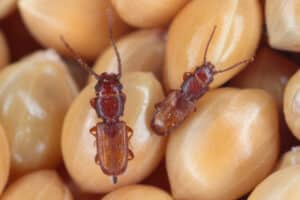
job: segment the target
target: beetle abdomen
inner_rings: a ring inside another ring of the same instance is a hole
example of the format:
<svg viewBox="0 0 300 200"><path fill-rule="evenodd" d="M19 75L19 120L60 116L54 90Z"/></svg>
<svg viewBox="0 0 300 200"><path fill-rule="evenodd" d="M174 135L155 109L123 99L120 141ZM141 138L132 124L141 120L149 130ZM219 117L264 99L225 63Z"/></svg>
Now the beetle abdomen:
<svg viewBox="0 0 300 200"><path fill-rule="evenodd" d="M98 106L97 112L99 117L103 118L105 120L109 120L116 119L123 115L124 107L124 102L122 94L115 94L111 95L107 95L99 97L98 96L97 102Z"/></svg>
<svg viewBox="0 0 300 200"><path fill-rule="evenodd" d="M97 128L96 141L98 153L99 164L104 173L108 175L117 176L123 173L127 167L128 159L128 139L126 125L124 122L111 123L113 124L105 123L98 123Z"/></svg>
<svg viewBox="0 0 300 200"><path fill-rule="evenodd" d="M156 111L153 118L152 123L151 125L155 132L160 135L167 135L171 130L175 128L185 120L189 113L190 113L194 110L195 106L193 102L185 98L181 92L177 90L172 92L161 102L156 106Z"/></svg>

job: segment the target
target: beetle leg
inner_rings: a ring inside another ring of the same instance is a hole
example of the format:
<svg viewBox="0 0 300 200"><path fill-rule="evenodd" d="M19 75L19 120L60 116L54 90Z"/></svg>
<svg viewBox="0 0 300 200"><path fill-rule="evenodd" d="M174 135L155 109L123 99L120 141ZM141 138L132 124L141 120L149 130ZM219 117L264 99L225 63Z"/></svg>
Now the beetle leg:
<svg viewBox="0 0 300 200"><path fill-rule="evenodd" d="M190 105L194 108L191 108L195 111L193 112L197 112L197 107L195 103L194 102L190 102L187 104L192 104Z"/></svg>
<svg viewBox="0 0 300 200"><path fill-rule="evenodd" d="M131 142L130 141L133 135L133 130L128 126L126 126L127 135L129 143L129 146L131 146Z"/></svg>
<svg viewBox="0 0 300 200"><path fill-rule="evenodd" d="M126 95L123 93L121 93L122 100L125 102L126 100Z"/></svg>
<svg viewBox="0 0 300 200"><path fill-rule="evenodd" d="M197 110L197 109L196 105L194 101L186 101L185 104L186 104L186 108L188 112L194 112L192 111L196 112Z"/></svg>
<svg viewBox="0 0 300 200"><path fill-rule="evenodd" d="M128 134L128 139L130 140L133 135L133 130L128 126L126 126L127 136Z"/></svg>
<svg viewBox="0 0 300 200"><path fill-rule="evenodd" d="M95 162L98 166L100 163L98 154L96 154L95 158Z"/></svg>
<svg viewBox="0 0 300 200"><path fill-rule="evenodd" d="M133 154L132 150L128 149L128 159L129 161L134 159L134 152Z"/></svg>
<svg viewBox="0 0 300 200"><path fill-rule="evenodd" d="M192 73L190 72L185 72L183 76L183 80L185 80L190 76L191 76Z"/></svg>
<svg viewBox="0 0 300 200"><path fill-rule="evenodd" d="M90 104L95 110L96 108L96 99L98 98L93 98L90 100Z"/></svg>
<svg viewBox="0 0 300 200"><path fill-rule="evenodd" d="M196 112L197 112L197 108L194 102L191 102L193 106L193 111Z"/></svg>
<svg viewBox="0 0 300 200"><path fill-rule="evenodd" d="M158 109L161 105L160 101L159 103L156 103L154 107L156 108L154 109Z"/></svg>
<svg viewBox="0 0 300 200"><path fill-rule="evenodd" d="M95 126L93 127L89 130L92 135L95 136L97 132L97 127Z"/></svg>

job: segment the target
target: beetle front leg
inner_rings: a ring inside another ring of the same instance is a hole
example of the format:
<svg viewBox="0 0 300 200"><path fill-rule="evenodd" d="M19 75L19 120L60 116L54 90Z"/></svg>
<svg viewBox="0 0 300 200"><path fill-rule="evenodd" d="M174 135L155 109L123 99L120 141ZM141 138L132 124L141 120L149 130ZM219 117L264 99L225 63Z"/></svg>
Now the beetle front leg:
<svg viewBox="0 0 300 200"><path fill-rule="evenodd" d="M183 80L186 80L188 77L192 75L192 73L190 72L185 72L183 76Z"/></svg>
<svg viewBox="0 0 300 200"><path fill-rule="evenodd" d="M96 102L97 98L93 98L90 100L90 104L95 110L96 108Z"/></svg>
<svg viewBox="0 0 300 200"><path fill-rule="evenodd" d="M134 153L132 152L133 151L128 148L128 159L129 161L134 159Z"/></svg>
<svg viewBox="0 0 300 200"><path fill-rule="evenodd" d="M126 126L126 128L128 139L129 140L132 138L133 134L133 130L128 126Z"/></svg>
<svg viewBox="0 0 300 200"><path fill-rule="evenodd" d="M163 102L158 102L160 103L157 103L154 105L155 109L159 109L161 107L162 103Z"/></svg>
<svg viewBox="0 0 300 200"><path fill-rule="evenodd" d="M94 136L96 136L97 131L97 127L95 126L93 127L88 131Z"/></svg>
<svg viewBox="0 0 300 200"><path fill-rule="evenodd" d="M95 156L95 162L98 166L100 164L98 152Z"/></svg>

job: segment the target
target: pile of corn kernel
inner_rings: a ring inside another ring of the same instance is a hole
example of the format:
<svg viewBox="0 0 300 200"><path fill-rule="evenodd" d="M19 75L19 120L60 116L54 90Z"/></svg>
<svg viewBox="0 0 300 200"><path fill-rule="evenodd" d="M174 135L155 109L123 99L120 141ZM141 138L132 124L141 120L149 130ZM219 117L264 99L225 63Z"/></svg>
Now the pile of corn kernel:
<svg viewBox="0 0 300 200"><path fill-rule="evenodd" d="M300 200L300 145L300 97L300 54L300 1L265 0L0 0L0 200L186 200ZM135 156L129 163L125 173L120 176L117 184L113 184L110 177L104 174L94 160L96 154L95 139L88 131L100 120L88 102L95 96L94 86L96 82L71 57L61 40L61 36L84 58L97 73L108 72L117 72L117 60L109 39L107 10L111 10L113 36L121 55L123 75L121 80L127 98L123 120L133 129L134 133L129 144ZM150 126L155 104L162 100L169 91L180 87L185 72L191 72L202 63L209 38L216 25L216 31L208 48L207 59L220 70L251 57L255 58L252 63L215 75L209 91L197 103L197 109L177 128L166 137L156 136Z"/></svg>

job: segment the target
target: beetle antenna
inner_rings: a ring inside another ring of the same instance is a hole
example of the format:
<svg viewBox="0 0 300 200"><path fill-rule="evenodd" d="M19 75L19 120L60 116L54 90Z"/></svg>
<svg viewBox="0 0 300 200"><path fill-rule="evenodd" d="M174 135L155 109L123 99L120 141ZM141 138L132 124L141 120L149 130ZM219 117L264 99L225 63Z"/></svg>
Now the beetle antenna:
<svg viewBox="0 0 300 200"><path fill-rule="evenodd" d="M60 38L64 45L68 50L71 54L72 58L76 60L79 65L89 73L94 76L97 80L101 77L93 71L88 65L81 57L77 52L75 52L71 46L67 43L63 37L64 36L60 36Z"/></svg>
<svg viewBox="0 0 300 200"><path fill-rule="evenodd" d="M209 47L215 33L217 26L215 25L212 32L211 32L208 42L206 46L203 60L203 64L206 64L207 59L207 55Z"/></svg>
<svg viewBox="0 0 300 200"><path fill-rule="evenodd" d="M253 57L249 59L247 59L245 60L237 63L233 65L222 70L216 70L212 73L216 74L225 72L230 70L243 64L247 64L253 61L254 59L254 57Z"/></svg>
<svg viewBox="0 0 300 200"><path fill-rule="evenodd" d="M112 28L113 22L112 12L111 9L107 9L108 25L109 32L109 36L111 44L113 47L115 54L117 58L118 66L118 76L121 77L122 71L122 67L120 54L115 43L115 41L113 37L113 32Z"/></svg>

